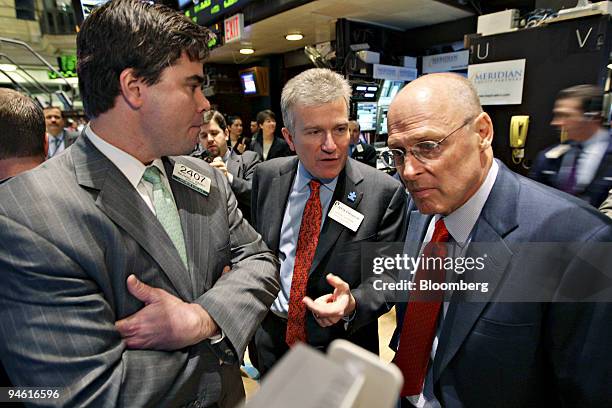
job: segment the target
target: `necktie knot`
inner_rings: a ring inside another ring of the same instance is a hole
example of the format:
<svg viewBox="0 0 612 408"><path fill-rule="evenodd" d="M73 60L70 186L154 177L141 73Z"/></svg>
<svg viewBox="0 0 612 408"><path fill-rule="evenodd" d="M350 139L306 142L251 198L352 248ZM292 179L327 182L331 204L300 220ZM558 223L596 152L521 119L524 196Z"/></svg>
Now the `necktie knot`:
<svg viewBox="0 0 612 408"><path fill-rule="evenodd" d="M437 221L436 222L434 232L432 237L431 242L448 242L450 238L450 236L449 231L448 231L444 222L443 218L441 218Z"/></svg>
<svg viewBox="0 0 612 408"><path fill-rule="evenodd" d="M318 193L320 189L321 183L319 180L316 180L314 179L310 181L309 184L311 190L311 194L314 193Z"/></svg>
<svg viewBox="0 0 612 408"><path fill-rule="evenodd" d="M151 167L147 167L143 175L143 179L148 182L154 185L155 186L160 184L161 182L161 175L160 171L157 167L153 166L149 166Z"/></svg>

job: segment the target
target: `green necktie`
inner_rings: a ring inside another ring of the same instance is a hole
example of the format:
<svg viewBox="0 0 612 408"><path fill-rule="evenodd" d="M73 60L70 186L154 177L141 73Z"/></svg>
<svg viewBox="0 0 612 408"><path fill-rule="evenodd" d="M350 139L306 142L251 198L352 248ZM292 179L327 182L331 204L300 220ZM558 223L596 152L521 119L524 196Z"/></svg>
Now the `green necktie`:
<svg viewBox="0 0 612 408"><path fill-rule="evenodd" d="M159 169L154 166L147 167L143 175L144 180L152 184L153 188L153 203L157 218L162 225L177 249L183 263L187 268L187 259L185 243L178 212L172 197L170 193L164 185L161 179L161 174Z"/></svg>

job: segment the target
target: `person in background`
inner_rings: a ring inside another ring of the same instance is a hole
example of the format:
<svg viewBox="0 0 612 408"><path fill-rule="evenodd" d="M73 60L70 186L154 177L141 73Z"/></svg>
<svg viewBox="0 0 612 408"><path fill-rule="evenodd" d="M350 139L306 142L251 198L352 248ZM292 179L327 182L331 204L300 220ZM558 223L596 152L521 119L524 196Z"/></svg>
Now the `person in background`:
<svg viewBox="0 0 612 408"><path fill-rule="evenodd" d="M262 161L257 153L250 151L245 151L241 154L236 153L235 151L228 148L228 142L230 131L226 124L224 117L220 112L212 110L206 111L203 115L203 123L199 135L200 145L206 149L208 159L211 159L210 164L221 171L227 178L232 189L238 200L238 206L242 212L244 219L250 220L252 179L256 166Z"/></svg>
<svg viewBox="0 0 612 408"><path fill-rule="evenodd" d="M277 260L250 225L242 217L226 177L201 160L186 156L197 142L204 111L211 108L202 91L204 59L208 56L207 42L213 37L210 31L168 7L142 0L112 0L92 10L77 35L77 70L84 109L91 122L67 151L2 185L0 201L0 358L13 385L58 389L58 399L36 403L75 407L234 407L245 397L238 361L278 292Z"/></svg>
<svg viewBox="0 0 612 408"><path fill-rule="evenodd" d="M388 311L391 305L380 291L375 290L369 276L361 273L364 245L371 249L379 242L396 242L403 239L406 213L405 193L400 183L386 174L348 157L349 134L348 116L351 87L342 76L328 69L315 68L305 71L288 81L282 91L281 106L286 127L281 129L286 141L297 156L269 160L257 166L253 180L252 223L267 244L280 258L281 291L255 335L259 369L264 375L296 342L303 342L324 351L334 339L346 339L374 353L379 353L378 327L377 318ZM354 224L339 216L339 212L354 214L362 220ZM376 277L383 281L393 278L387 272Z"/></svg>
<svg viewBox="0 0 612 408"><path fill-rule="evenodd" d="M554 107L552 124L567 134L567 141L547 149L539 153L530 171L530 178L578 197L597 208L605 200L612 185L612 137L609 131L602 126L602 107L603 99L601 90L594 85L578 85L563 90L558 94Z"/></svg>
<svg viewBox="0 0 612 408"><path fill-rule="evenodd" d="M239 144L238 142L243 139L241 138L243 131L243 126L241 118L238 116L229 116L227 123L229 123L228 130L229 128L229 133L228 144L229 148L235 151L241 155L244 151L246 146L242 143Z"/></svg>
<svg viewBox="0 0 612 408"><path fill-rule="evenodd" d="M257 113L258 135L251 140L250 150L258 153L263 159L265 161L275 158L293 155L287 143L282 138L276 137L275 133L276 127L276 115L270 110L265 110Z"/></svg>
<svg viewBox="0 0 612 408"><path fill-rule="evenodd" d="M487 285L486 291L456 289L431 293L410 290L408 302L396 303L397 327L392 339L392 348L397 350L393 361L403 372L402 407L598 407L611 405L612 389L607 381L612 371L612 305L607 298L599 303L581 302L595 291L609 290L612 252L603 245L612 241L612 222L586 203L514 173L493 156L492 141L494 128L490 116L483 111L474 86L468 79L456 74L429 74L409 83L397 94L388 111L389 149L382 157L397 169L411 195L410 208L404 255L424 260L416 272L408 270L399 279L410 279L419 288L423 283L445 281ZM478 268L437 270L432 261L453 259L482 263ZM564 249L576 247L583 252L576 256ZM597 250L598 260L591 256L590 250Z"/></svg>
<svg viewBox="0 0 612 408"><path fill-rule="evenodd" d="M64 128L65 123L61 109L53 106L50 106L43 109L45 121L48 143L48 151L47 158L53 157L69 147L77 138L79 134L70 130Z"/></svg>
<svg viewBox="0 0 612 408"><path fill-rule="evenodd" d="M377 167L377 153L375 148L369 144L363 143L360 139L361 132L359 123L355 120L351 120L349 123L350 142L349 149L349 157L375 168Z"/></svg>
<svg viewBox="0 0 612 408"><path fill-rule="evenodd" d="M36 167L45 160L46 152L45 122L42 109L30 98L16 91L5 88L0 88L0 185L4 182L18 174Z"/></svg>
<svg viewBox="0 0 612 408"><path fill-rule="evenodd" d="M259 128L258 124L256 120L251 120L250 123L250 130L251 138L254 140L258 132Z"/></svg>

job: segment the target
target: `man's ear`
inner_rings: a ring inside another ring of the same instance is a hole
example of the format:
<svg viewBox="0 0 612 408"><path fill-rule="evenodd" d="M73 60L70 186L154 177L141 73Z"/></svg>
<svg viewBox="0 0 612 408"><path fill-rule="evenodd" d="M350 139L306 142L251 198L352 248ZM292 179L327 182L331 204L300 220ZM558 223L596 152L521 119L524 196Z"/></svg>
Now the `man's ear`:
<svg viewBox="0 0 612 408"><path fill-rule="evenodd" d="M481 150L485 150L491 147L494 133L491 117L485 112L482 112L475 120L475 130L479 135L479 145Z"/></svg>
<svg viewBox="0 0 612 408"><path fill-rule="evenodd" d="M281 132L285 140L289 146L291 150L291 151L295 152L295 147L293 141L293 137L289 131L286 127L281 128Z"/></svg>
<svg viewBox="0 0 612 408"><path fill-rule="evenodd" d="M121 73L119 77L119 83L121 94L126 103L133 109L138 109L142 107L144 101L143 96L143 92L147 85L143 82L142 78L136 76L133 68L126 68Z"/></svg>

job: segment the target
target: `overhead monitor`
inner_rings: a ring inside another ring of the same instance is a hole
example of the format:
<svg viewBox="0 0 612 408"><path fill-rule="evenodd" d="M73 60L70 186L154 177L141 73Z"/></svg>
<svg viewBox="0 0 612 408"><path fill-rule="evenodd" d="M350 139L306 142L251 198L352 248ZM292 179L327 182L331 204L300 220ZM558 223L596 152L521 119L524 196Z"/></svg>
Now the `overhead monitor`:
<svg viewBox="0 0 612 408"><path fill-rule="evenodd" d="M240 80L243 93L246 96L269 96L269 88L268 67L252 67L239 71Z"/></svg>
<svg viewBox="0 0 612 408"><path fill-rule="evenodd" d="M77 24L80 26L93 10L95 8L109 1L110 0L72 0L73 10L74 8Z"/></svg>

